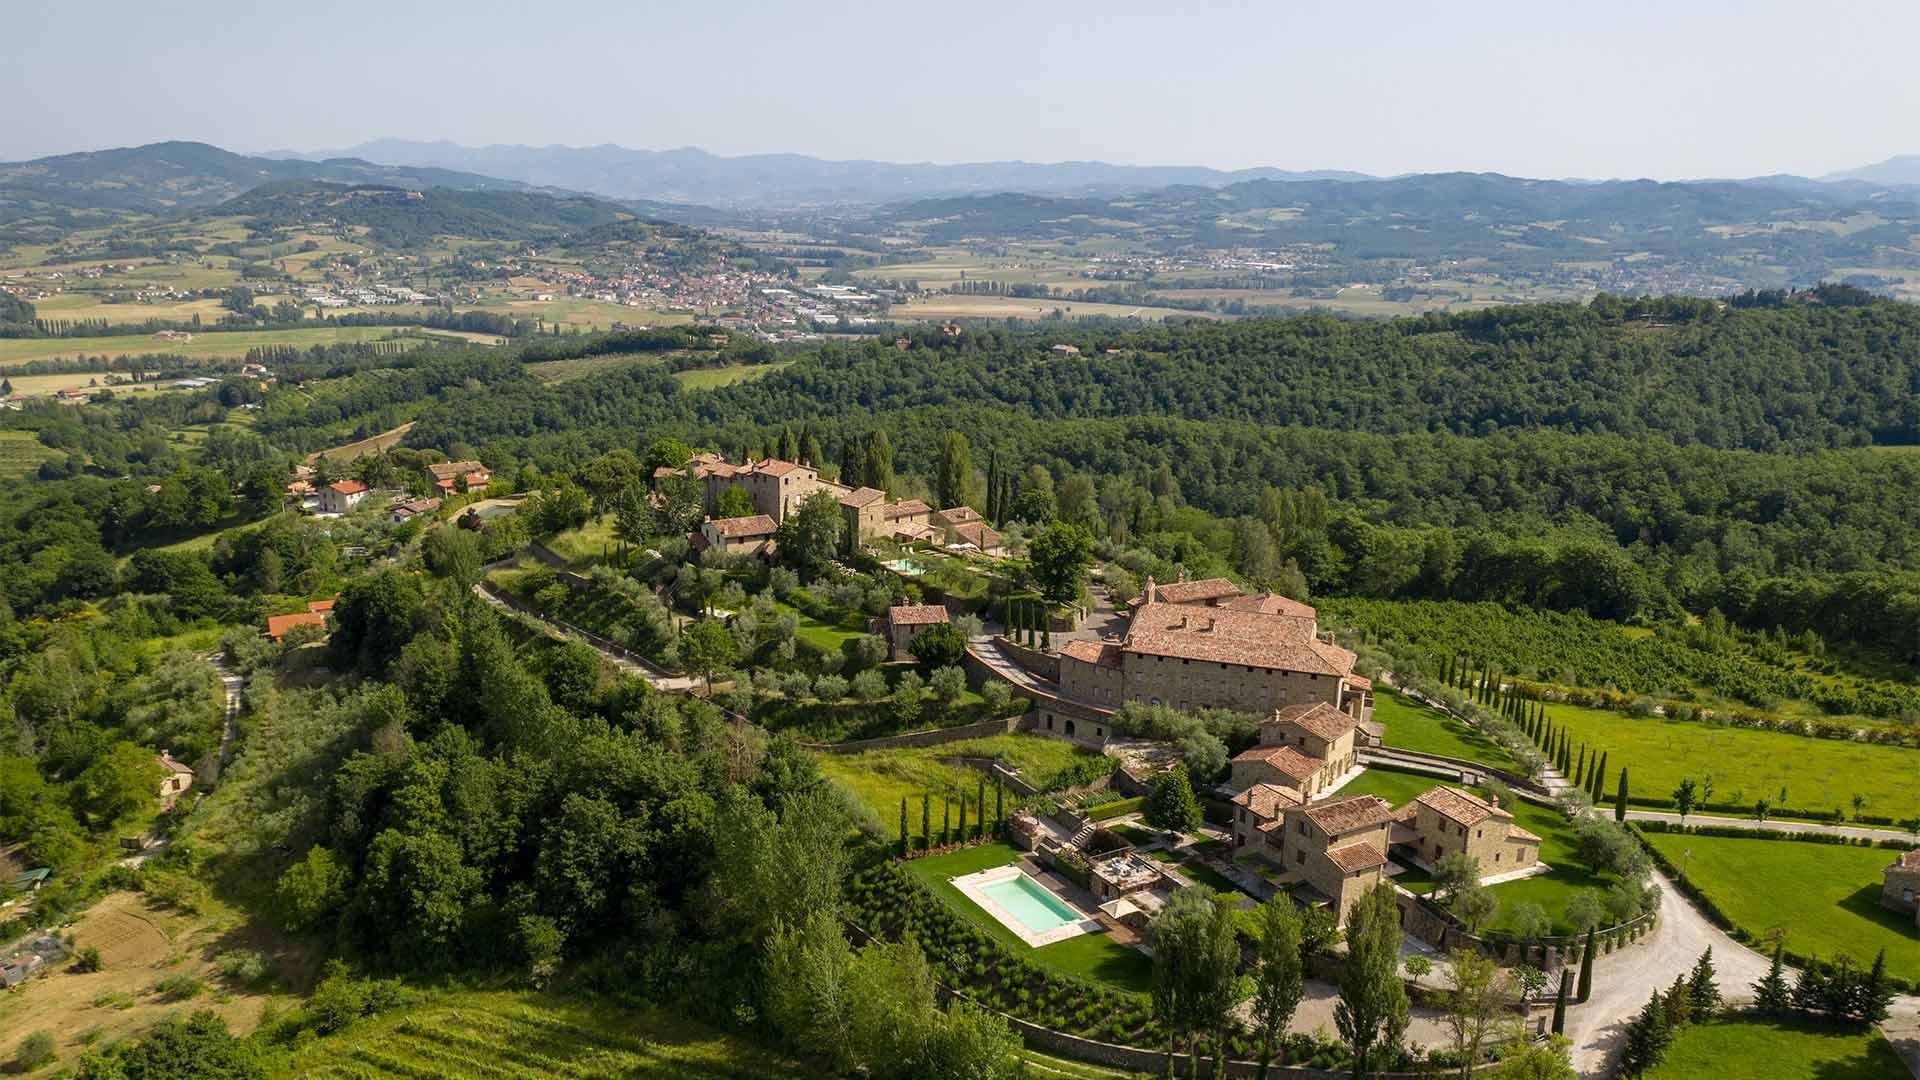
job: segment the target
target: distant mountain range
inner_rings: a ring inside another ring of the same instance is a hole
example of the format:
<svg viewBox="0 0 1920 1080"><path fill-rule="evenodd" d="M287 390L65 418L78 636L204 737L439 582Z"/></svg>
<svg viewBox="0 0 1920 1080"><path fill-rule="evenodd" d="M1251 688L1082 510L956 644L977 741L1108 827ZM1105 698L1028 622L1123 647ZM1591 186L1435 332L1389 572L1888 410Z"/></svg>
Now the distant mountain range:
<svg viewBox="0 0 1920 1080"><path fill-rule="evenodd" d="M242 155L198 142L164 142L144 146L70 154L0 165L0 222L46 208L90 209L99 208L154 212L215 206L263 184L287 181L325 181L350 184L383 184L413 188L442 187L476 190L530 190L530 184L432 167L380 165L357 159L279 160Z"/></svg>
<svg viewBox="0 0 1920 1080"><path fill-rule="evenodd" d="M1920 154L1908 154L1893 157L1878 163L1830 174L1820 179L1826 181L1862 181L1874 184L1901 185L1920 185Z"/></svg>
<svg viewBox="0 0 1920 1080"><path fill-rule="evenodd" d="M607 197L697 204L747 210L790 209L877 204L930 197L1015 191L1059 195L1109 195L1181 185L1217 187L1254 180L1370 180L1366 174L1331 170L1300 172L1264 168L1227 171L1195 166L1133 166L1094 162L990 162L949 165L858 160L832 161L795 154L767 154L727 157L694 148L654 151L607 145L589 147L497 145L471 148L448 142L381 139L343 150L306 155L284 150L272 153L315 160L349 157L388 164L470 171L536 185L591 192Z"/></svg>

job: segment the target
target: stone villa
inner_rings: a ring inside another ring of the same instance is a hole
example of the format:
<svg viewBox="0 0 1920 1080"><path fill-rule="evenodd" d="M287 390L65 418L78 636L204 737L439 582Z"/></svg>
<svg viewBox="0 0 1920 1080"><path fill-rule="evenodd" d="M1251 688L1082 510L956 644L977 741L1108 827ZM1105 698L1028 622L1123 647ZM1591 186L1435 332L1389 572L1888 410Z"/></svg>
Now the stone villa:
<svg viewBox="0 0 1920 1080"><path fill-rule="evenodd" d="M1249 788L1234 799L1233 835L1236 854L1251 852L1295 876L1325 897L1343 923L1353 902L1384 879L1394 813L1390 804L1374 795L1338 795L1307 804L1294 789L1262 783Z"/></svg>
<svg viewBox="0 0 1920 1080"><path fill-rule="evenodd" d="M1920 923L1920 850L1905 851L1883 871L1883 884L1880 902L1883 906L1895 911L1915 915L1916 923Z"/></svg>
<svg viewBox="0 0 1920 1080"><path fill-rule="evenodd" d="M1315 609L1275 594L1244 595L1226 578L1157 586L1149 578L1124 637L1118 641L1070 641L1059 650L1059 684L1065 697L1099 708L1114 709L1130 701L1186 708L1218 707L1263 714L1293 706L1321 703L1362 723L1371 721L1372 683L1352 673L1356 656L1319 633Z"/></svg>
<svg viewBox="0 0 1920 1080"><path fill-rule="evenodd" d="M668 475L688 475L701 482L706 511L711 515L724 491L738 487L748 494L756 512L778 525L812 495L823 492L834 496L840 506L849 542L867 543L877 539L891 539L906 543L936 539L938 534L931 525L932 509L922 500L890 500L884 491L869 487L853 488L822 478L816 469L806 464L768 458L736 466L715 453L696 454L683 469L656 469L655 479Z"/></svg>
<svg viewBox="0 0 1920 1080"><path fill-rule="evenodd" d="M1485 800L1460 788L1441 786L1423 793L1396 813L1395 843L1406 851L1411 862L1430 869L1448 855L1464 853L1476 858L1483 876L1501 875L1538 864L1541 838L1514 823L1513 813L1500 807L1497 800Z"/></svg>
<svg viewBox="0 0 1920 1080"><path fill-rule="evenodd" d="M1307 801L1327 790L1357 764L1355 745L1359 720L1322 701L1277 709L1272 716L1261 724L1261 744L1237 755L1231 763L1231 787L1244 788L1259 783L1291 788Z"/></svg>

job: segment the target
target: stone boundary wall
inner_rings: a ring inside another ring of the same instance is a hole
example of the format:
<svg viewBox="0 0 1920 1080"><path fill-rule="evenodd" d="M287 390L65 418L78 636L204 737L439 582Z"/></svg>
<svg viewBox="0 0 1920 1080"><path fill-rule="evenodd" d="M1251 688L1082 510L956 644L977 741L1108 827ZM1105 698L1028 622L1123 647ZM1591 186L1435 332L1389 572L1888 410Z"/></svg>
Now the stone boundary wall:
<svg viewBox="0 0 1920 1080"><path fill-rule="evenodd" d="M967 725L836 743L802 743L809 749L836 754L851 754L872 750L926 747L977 738L1006 734L1023 729L1028 723L1026 716L1014 716L997 720L982 721Z"/></svg>
<svg viewBox="0 0 1920 1080"><path fill-rule="evenodd" d="M1039 794L1040 789L1023 777L1020 773L994 758L967 756L957 756L945 759L986 773L1004 783L1008 790L1021 797L1026 797Z"/></svg>
<svg viewBox="0 0 1920 1080"><path fill-rule="evenodd" d="M1444 951L1461 947L1470 948L1507 966L1526 963L1550 974L1561 968L1578 964L1584 949L1585 935L1543 938L1528 942L1488 939L1469 933L1448 915L1423 898L1401 891L1396 896L1402 912L1402 930ZM1651 931L1657 915L1650 911L1624 924L1595 930L1597 946L1602 955L1634 943L1636 932Z"/></svg>
<svg viewBox="0 0 1920 1080"><path fill-rule="evenodd" d="M1002 635L996 635L994 641L1005 654L1022 668L1039 677L1055 683L1059 682L1060 661L1058 655L1030 648Z"/></svg>

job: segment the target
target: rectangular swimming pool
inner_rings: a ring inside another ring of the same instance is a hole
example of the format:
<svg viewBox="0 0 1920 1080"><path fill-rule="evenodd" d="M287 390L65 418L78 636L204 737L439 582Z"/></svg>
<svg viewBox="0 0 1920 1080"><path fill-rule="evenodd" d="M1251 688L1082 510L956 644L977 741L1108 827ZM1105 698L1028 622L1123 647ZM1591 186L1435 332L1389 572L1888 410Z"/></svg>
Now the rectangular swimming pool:
<svg viewBox="0 0 1920 1080"><path fill-rule="evenodd" d="M1033 879L1023 873L1005 879L981 885L979 890L1021 923L1031 934L1042 934L1079 921L1081 917L1065 904Z"/></svg>

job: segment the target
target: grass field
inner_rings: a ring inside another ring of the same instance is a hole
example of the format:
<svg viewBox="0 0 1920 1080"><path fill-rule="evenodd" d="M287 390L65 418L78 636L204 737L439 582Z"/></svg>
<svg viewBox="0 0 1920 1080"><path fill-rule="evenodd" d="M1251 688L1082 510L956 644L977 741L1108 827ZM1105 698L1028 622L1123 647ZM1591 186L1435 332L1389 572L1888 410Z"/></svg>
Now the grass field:
<svg viewBox="0 0 1920 1080"><path fill-rule="evenodd" d="M1661 1064L1646 1074L1646 1080L1897 1080L1908 1072L1884 1036L1874 1029L1834 1028L1808 1023L1732 1014L1687 1028L1676 1037Z"/></svg>
<svg viewBox="0 0 1920 1080"><path fill-rule="evenodd" d="M1085 934L1036 949L1027 946L998 921L951 886L949 879L1013 862L1020 854L1008 845L996 843L967 848L954 853L911 860L904 864L906 871L929 888L942 901L1011 952L1064 973L1093 979L1126 991L1145 993L1151 989L1152 962L1145 954L1113 942L1106 934Z"/></svg>
<svg viewBox="0 0 1920 1080"><path fill-rule="evenodd" d="M1049 298L1028 299L1005 296L941 294L894 305L888 313L890 318L904 320L927 320L952 318L1041 319L1050 317L1057 309L1068 319L1095 316L1121 318L1135 317L1147 321L1157 321L1168 318L1220 319L1224 317L1211 312L1086 302Z"/></svg>
<svg viewBox="0 0 1920 1080"><path fill-rule="evenodd" d="M1764 796L1776 810L1785 807L1807 810L1849 809L1853 794L1864 795L1868 811L1903 819L1920 806L1920 775L1913 750L1853 742L1809 738L1777 732L1714 726L1698 722L1633 717L1625 714L1566 705L1547 705L1547 712L1556 725L1565 723L1572 739L1608 751L1607 793L1611 795L1619 768L1630 768L1629 790L1633 797L1667 799L1682 779L1713 780L1712 802L1746 807Z"/></svg>
<svg viewBox="0 0 1920 1080"><path fill-rule="evenodd" d="M270 346L308 347L317 344L352 343L385 339L394 332L390 327L321 327L263 331L231 331L199 333L188 343L156 341L146 335L71 338L15 339L0 340L0 369L36 360L85 356L135 356L161 353L206 358L235 358L244 356L249 349Z"/></svg>
<svg viewBox="0 0 1920 1080"><path fill-rule="evenodd" d="M922 794L933 795L933 828L938 830L941 795L974 797L981 772L943 763L939 758L969 756L998 758L1035 783L1042 783L1077 758L1092 754L1063 741L1033 735L1006 735L945 744L933 747L878 750L855 754L818 754L821 772L868 807L891 832L896 830L901 799L909 800L909 828L917 835Z"/></svg>
<svg viewBox="0 0 1920 1080"><path fill-rule="evenodd" d="M582 357L560 360L539 362L526 365L527 372L535 378L547 383L559 383L638 365L657 363L660 356L648 354L613 354Z"/></svg>
<svg viewBox="0 0 1920 1080"><path fill-rule="evenodd" d="M175 391L171 385L179 376L142 383L109 380L125 380L129 374L118 372L73 372L67 373L34 375L9 373L6 377L17 394L32 396L50 395L61 389L108 390L116 397L148 395Z"/></svg>
<svg viewBox="0 0 1920 1080"><path fill-rule="evenodd" d="M584 1080L740 1080L745 1077L800 1078L822 1075L747 1041L660 1011L592 1004L552 996L499 992L475 992L450 995L423 1007L409 1008L356 1024L343 1033L308 1043L272 1066L269 1076L294 1078L480 1078L512 1080L561 1076Z"/></svg>
<svg viewBox="0 0 1920 1080"><path fill-rule="evenodd" d="M14 480L34 475L40 463L56 456L56 452L42 445L32 432L8 430L0 430L0 481Z"/></svg>
<svg viewBox="0 0 1920 1080"><path fill-rule="evenodd" d="M618 543L615 537L615 517L611 514L589 520L583 527L564 531L545 541L546 546L575 569L582 570L601 561L604 553Z"/></svg>
<svg viewBox="0 0 1920 1080"><path fill-rule="evenodd" d="M408 422L375 436L310 454L306 459L310 463L324 456L331 466L351 463L362 457L383 453L399 444L414 426L414 422Z"/></svg>
<svg viewBox="0 0 1920 1080"><path fill-rule="evenodd" d="M222 301L214 299L185 300L162 304L120 303L102 303L97 296L86 293L65 293L34 302L37 315L42 318L75 320L86 319L103 320L112 325L138 324L153 320L188 323L197 315L207 324L214 323L227 313ZM262 296L256 301L269 307L286 297Z"/></svg>
<svg viewBox="0 0 1920 1080"><path fill-rule="evenodd" d="M1500 768L1516 768L1515 764L1504 749L1477 731L1453 718L1382 687L1375 687L1373 719L1385 726L1383 744L1408 750L1476 761Z"/></svg>
<svg viewBox="0 0 1920 1080"><path fill-rule="evenodd" d="M735 365L723 367L690 369L674 373L673 377L687 390L709 390L756 380L790 365L791 361L778 361L759 365Z"/></svg>
<svg viewBox="0 0 1920 1080"><path fill-rule="evenodd" d="M1756 936L1783 927L1790 951L1829 957L1843 950L1864 966L1884 947L1890 974L1907 980L1920 979L1920 934L1911 918L1879 906L1883 870L1899 853L1887 849L1666 833L1646 833L1647 841L1677 866L1737 924Z"/></svg>

